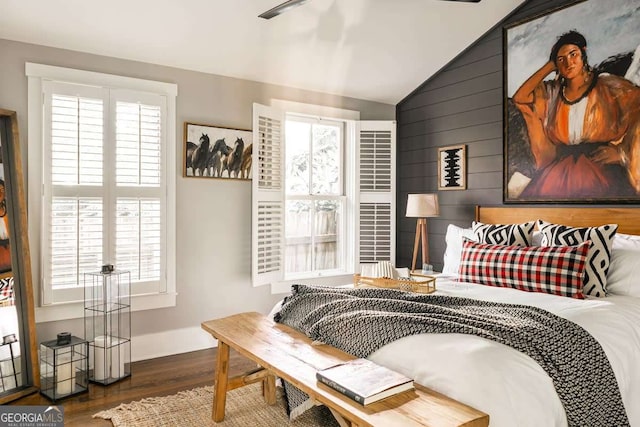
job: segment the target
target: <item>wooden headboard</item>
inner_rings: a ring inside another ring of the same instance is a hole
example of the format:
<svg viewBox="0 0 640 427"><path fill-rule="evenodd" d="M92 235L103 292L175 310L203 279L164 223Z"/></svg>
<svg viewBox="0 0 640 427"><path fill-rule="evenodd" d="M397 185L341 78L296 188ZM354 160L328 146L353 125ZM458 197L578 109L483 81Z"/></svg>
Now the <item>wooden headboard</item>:
<svg viewBox="0 0 640 427"><path fill-rule="evenodd" d="M558 224L579 227L596 226L615 223L619 225L618 232L628 234L640 235L640 207L564 207L512 207L508 206L496 207L490 207L476 206L476 220L485 223L500 223L504 224L519 223L539 219Z"/></svg>

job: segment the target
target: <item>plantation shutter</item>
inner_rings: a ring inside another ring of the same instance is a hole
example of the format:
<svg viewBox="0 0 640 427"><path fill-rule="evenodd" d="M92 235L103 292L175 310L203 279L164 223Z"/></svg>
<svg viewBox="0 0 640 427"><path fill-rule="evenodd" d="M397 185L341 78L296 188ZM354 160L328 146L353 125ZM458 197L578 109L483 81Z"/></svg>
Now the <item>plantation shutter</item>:
<svg viewBox="0 0 640 427"><path fill-rule="evenodd" d="M374 263L380 261L389 261L395 264L395 193L396 189L395 176L395 163L396 121L361 121L357 123L358 155L358 208L359 238L357 242L358 263Z"/></svg>
<svg viewBox="0 0 640 427"><path fill-rule="evenodd" d="M254 103L253 110L252 199L252 278L254 286L259 286L282 280L284 276L284 245L285 241L284 206L284 115L280 110Z"/></svg>
<svg viewBox="0 0 640 427"><path fill-rule="evenodd" d="M163 163L166 156L162 118L166 113L166 104L164 96L123 90L111 90L111 114L115 119L114 139L116 144L112 170L116 171L112 178L110 205L109 212L113 214L109 221L114 226L112 247L110 251L113 262L119 269L131 271L131 281L146 284L139 292L166 291L166 282L162 274L164 266L166 244L164 240L166 200L163 183L166 179Z"/></svg>
<svg viewBox="0 0 640 427"><path fill-rule="evenodd" d="M78 288L81 272L94 270L102 263L105 243L104 228L104 190L103 186L104 130L106 126L106 113L105 91L100 88L44 82L44 125L43 129L45 140L43 155L45 159L43 173L43 225L44 229L42 246L44 291L42 300L45 304L53 302L52 289L71 289Z"/></svg>

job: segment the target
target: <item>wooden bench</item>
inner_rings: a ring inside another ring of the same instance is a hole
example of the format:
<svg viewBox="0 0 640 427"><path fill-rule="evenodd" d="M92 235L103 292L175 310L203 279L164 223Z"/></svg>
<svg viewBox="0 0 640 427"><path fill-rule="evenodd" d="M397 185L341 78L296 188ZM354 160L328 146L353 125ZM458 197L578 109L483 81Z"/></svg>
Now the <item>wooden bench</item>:
<svg viewBox="0 0 640 427"><path fill-rule="evenodd" d="M341 426L383 426L387 427L432 426L455 426L478 427L488 426L489 419L488 415L417 384L415 390L401 393L366 406L362 406L321 384L316 379L316 371L355 358L349 354L325 344L315 345L307 336L285 325L279 324L259 313L248 312L208 321L202 323L201 327L218 340L218 346L212 414L212 419L217 422L223 421L225 413L226 392L251 383L262 381L263 393L267 404L275 404L275 375L300 388L317 402L326 405L332 412ZM256 362L260 368L238 377L228 378L229 351L231 347L246 357Z"/></svg>

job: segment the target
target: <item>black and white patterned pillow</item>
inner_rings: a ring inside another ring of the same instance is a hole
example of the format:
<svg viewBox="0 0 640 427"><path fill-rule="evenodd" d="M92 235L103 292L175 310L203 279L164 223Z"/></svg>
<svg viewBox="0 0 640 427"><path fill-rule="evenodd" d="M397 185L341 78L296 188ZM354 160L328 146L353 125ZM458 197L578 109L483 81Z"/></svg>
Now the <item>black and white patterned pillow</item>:
<svg viewBox="0 0 640 427"><path fill-rule="evenodd" d="M531 246L533 230L535 226L535 221L518 224L486 224L479 222L473 221L472 225L472 229L477 241L481 243L489 244L504 245Z"/></svg>
<svg viewBox="0 0 640 427"><path fill-rule="evenodd" d="M590 227L578 228L549 223L538 219L538 227L542 234L542 246L574 246L587 241L591 241L585 268L583 282L584 287L583 294L602 298L606 295L606 278L610 263L612 242L618 228L618 224L609 224L596 227Z"/></svg>

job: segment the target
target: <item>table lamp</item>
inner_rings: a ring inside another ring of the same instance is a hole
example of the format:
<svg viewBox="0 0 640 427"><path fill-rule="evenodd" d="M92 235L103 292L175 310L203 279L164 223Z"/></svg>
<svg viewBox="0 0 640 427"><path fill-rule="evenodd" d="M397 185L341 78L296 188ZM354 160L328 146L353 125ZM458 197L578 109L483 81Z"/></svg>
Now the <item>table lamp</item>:
<svg viewBox="0 0 640 427"><path fill-rule="evenodd" d="M426 218L439 216L439 207L437 194L409 194L407 204L406 217L411 217L418 218L416 228L411 270L416 270L416 265L418 250L421 241L422 261L423 264L429 264L429 258L427 226Z"/></svg>

